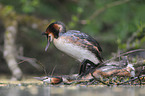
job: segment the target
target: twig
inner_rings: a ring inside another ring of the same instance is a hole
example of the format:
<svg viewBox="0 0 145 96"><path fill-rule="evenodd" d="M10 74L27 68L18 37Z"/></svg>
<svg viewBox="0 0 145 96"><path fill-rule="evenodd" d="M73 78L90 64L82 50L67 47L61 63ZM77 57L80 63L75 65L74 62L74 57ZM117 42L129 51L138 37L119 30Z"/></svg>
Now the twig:
<svg viewBox="0 0 145 96"><path fill-rule="evenodd" d="M145 75L141 75L143 76L134 77L134 78L124 82L118 83L116 84L119 85L123 85L123 84L131 82L137 80L138 78L145 77Z"/></svg>
<svg viewBox="0 0 145 96"><path fill-rule="evenodd" d="M138 76L138 77L140 84L139 82L140 86L142 84L141 80L139 76L141 76L141 75L143 71L144 70L141 70Z"/></svg>
<svg viewBox="0 0 145 96"><path fill-rule="evenodd" d="M112 58L104 62L105 63L109 62L120 57L121 56L127 55L135 52L141 51L145 51L145 49L135 49L137 50L132 50L121 54L118 56Z"/></svg>
<svg viewBox="0 0 145 96"><path fill-rule="evenodd" d="M141 86L142 83L140 77L138 76L139 83Z"/></svg>
<svg viewBox="0 0 145 96"><path fill-rule="evenodd" d="M123 0L125 1L119 0L121 1L117 1L107 4L103 7L95 11L89 18L89 20L92 20L103 12L109 8L119 5L129 2L131 0Z"/></svg>
<svg viewBox="0 0 145 96"><path fill-rule="evenodd" d="M37 61L39 65L41 65L42 68L46 76L48 76L48 73L44 65L39 61Z"/></svg>
<svg viewBox="0 0 145 96"><path fill-rule="evenodd" d="M26 61L28 62L37 69L41 70L40 69L40 67L36 62L38 61L34 58L32 58L21 56L17 56L16 58L20 60L24 60L18 63L19 64L20 64Z"/></svg>
<svg viewBox="0 0 145 96"><path fill-rule="evenodd" d="M94 80L98 81L103 84L108 86L112 86L111 85L104 82L96 78L93 74L92 72L91 75L94 79Z"/></svg>
<svg viewBox="0 0 145 96"><path fill-rule="evenodd" d="M51 77L52 76L54 72L57 65L55 65L51 73Z"/></svg>

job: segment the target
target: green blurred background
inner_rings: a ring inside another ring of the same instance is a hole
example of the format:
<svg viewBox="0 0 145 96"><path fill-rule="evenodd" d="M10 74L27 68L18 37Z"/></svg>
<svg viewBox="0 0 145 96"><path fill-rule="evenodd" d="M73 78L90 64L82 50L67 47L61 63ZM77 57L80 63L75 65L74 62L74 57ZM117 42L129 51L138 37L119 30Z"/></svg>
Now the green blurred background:
<svg viewBox="0 0 145 96"><path fill-rule="evenodd" d="M61 52L60 52L52 43L47 52L44 51L47 42L45 37L41 35L41 32L45 31L45 30L49 24L54 21L60 21L64 22L68 30L70 29L79 30L88 34L95 38L100 44L103 50L102 54L105 60L111 58L113 53L121 52L125 52L134 49L141 48L145 48L145 0L0 0L0 59L0 74L11 74L8 67L6 62L3 57L3 53L4 35L3 37L6 27L6 22L11 22L11 20L16 20L18 23L16 45L18 49L23 49L22 56L34 58L37 60L37 64L40 65L40 69L32 66L32 65L25 61L24 62L18 59L19 66L22 70L23 74L28 75L46 75L42 69L46 69L48 74L70 74L77 73L79 69L80 63L74 59L68 56Z"/></svg>

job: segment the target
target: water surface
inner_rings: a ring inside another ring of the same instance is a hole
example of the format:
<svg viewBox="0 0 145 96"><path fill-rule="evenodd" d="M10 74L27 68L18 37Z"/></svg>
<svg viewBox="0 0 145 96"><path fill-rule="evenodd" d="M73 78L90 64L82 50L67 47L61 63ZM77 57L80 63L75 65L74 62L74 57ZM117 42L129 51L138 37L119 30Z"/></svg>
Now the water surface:
<svg viewBox="0 0 145 96"><path fill-rule="evenodd" d="M32 85L28 86L8 86L0 87L0 96L145 96L145 87L143 86L124 86L114 87L98 86L67 86L35 86Z"/></svg>

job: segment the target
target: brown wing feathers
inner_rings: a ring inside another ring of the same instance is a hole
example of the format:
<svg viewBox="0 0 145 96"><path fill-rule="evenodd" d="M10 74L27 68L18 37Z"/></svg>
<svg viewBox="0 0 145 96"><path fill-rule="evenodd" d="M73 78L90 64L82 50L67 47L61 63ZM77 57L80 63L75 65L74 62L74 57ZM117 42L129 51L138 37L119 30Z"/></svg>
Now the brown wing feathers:
<svg viewBox="0 0 145 96"><path fill-rule="evenodd" d="M67 41L82 47L85 48L86 48L90 51L96 55L96 57L101 61L99 62L104 62L102 61L103 59L100 52L102 51L102 50L98 42L90 36L84 33L76 32L77 33L73 33L73 36L71 33L71 36L68 36L68 33L67 36L64 38L67 40L69 40Z"/></svg>

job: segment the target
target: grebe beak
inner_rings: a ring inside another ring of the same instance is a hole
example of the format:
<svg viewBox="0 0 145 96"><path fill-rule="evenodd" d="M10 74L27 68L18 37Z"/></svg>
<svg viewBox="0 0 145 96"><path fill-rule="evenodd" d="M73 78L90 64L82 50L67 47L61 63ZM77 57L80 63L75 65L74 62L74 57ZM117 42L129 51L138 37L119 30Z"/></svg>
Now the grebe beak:
<svg viewBox="0 0 145 96"><path fill-rule="evenodd" d="M45 50L46 52L50 44L51 40L51 36L47 36L49 35L45 33L47 32L43 32L42 35L46 35L47 39L47 44Z"/></svg>
<svg viewBox="0 0 145 96"><path fill-rule="evenodd" d="M51 41L51 37L47 35L47 44L45 50L46 52L49 46Z"/></svg>

